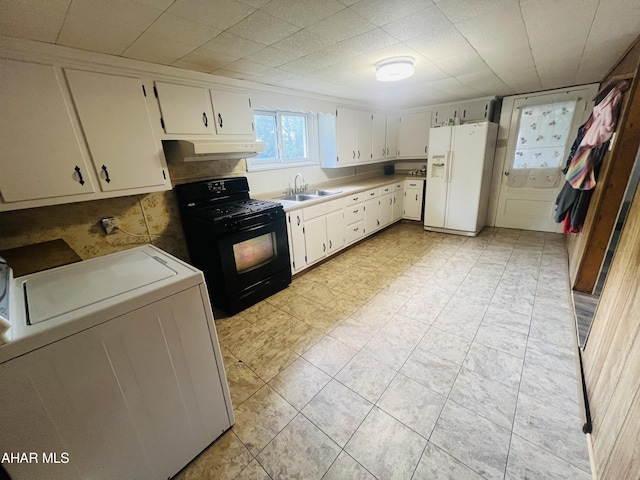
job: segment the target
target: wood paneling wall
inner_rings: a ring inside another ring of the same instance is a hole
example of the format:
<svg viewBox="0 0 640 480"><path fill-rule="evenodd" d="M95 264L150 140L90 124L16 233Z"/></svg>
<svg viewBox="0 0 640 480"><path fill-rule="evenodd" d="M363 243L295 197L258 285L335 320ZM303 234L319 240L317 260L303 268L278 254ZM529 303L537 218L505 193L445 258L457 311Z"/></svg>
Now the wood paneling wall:
<svg viewBox="0 0 640 480"><path fill-rule="evenodd" d="M619 118L616 139L612 150L605 155L597 183L581 233L570 235L568 240L570 278L574 290L590 294L595 287L602 263L605 257L611 235L614 229L619 209L623 199L626 187L635 159L640 133L640 126L637 119L640 114L640 103L634 96L638 87L638 70L640 63L640 36L623 57L602 82L603 87L618 79L629 78L632 83L631 89L626 92Z"/></svg>
<svg viewBox="0 0 640 480"><path fill-rule="evenodd" d="M636 190L600 300L583 355L583 368L592 421L593 458L597 477L601 480L640 480L640 190ZM594 283L602 260L598 251L604 246L603 257L608 242L640 142L640 80L639 69L640 47L638 43L629 53L635 55L634 59L625 58L619 65L635 65L633 83L627 94L627 108L620 119L615 149L603 168L598 186L600 190L595 192L583 234L572 239L572 261L581 260L580 268L576 268L578 284L595 272ZM597 228L606 228L610 230L598 232ZM610 75L619 76L620 70Z"/></svg>

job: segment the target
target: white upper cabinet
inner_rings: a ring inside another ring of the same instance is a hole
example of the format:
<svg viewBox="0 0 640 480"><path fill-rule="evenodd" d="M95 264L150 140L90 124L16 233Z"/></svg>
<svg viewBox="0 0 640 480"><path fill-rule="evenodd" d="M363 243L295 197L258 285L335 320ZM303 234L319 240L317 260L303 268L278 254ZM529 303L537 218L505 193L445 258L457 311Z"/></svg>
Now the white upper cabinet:
<svg viewBox="0 0 640 480"><path fill-rule="evenodd" d="M467 122L472 121L478 121L487 120L489 115L490 105L491 101L483 101L479 102L472 102L459 105L460 110L459 115L463 120Z"/></svg>
<svg viewBox="0 0 640 480"><path fill-rule="evenodd" d="M65 73L95 169L98 175L101 190L106 191L124 190L145 187L162 186L168 183L163 166L164 162L161 142L155 138L152 127L146 100L147 93L140 79L116 75L65 69Z"/></svg>
<svg viewBox="0 0 640 480"><path fill-rule="evenodd" d="M204 87L192 86L161 82L155 82L155 89L161 111L163 128L166 134L207 134L211 135L215 132L212 125L213 115L208 90Z"/></svg>
<svg viewBox="0 0 640 480"><path fill-rule="evenodd" d="M371 112L363 112L359 111L356 115L356 152L357 150L356 161L359 163L364 163L371 162L372 158L372 118L373 116Z"/></svg>
<svg viewBox="0 0 640 480"><path fill-rule="evenodd" d="M336 114L336 130L335 137L337 141L337 148L338 166L342 166L356 163L357 147L357 112L349 109L337 109Z"/></svg>
<svg viewBox="0 0 640 480"><path fill-rule="evenodd" d="M399 116L396 114L387 114L386 119L386 144L385 159L395 159L397 156L398 142L398 138Z"/></svg>
<svg viewBox="0 0 640 480"><path fill-rule="evenodd" d="M2 147L2 160L0 164L0 191L3 202L15 202L94 193L94 187L86 156L86 151L82 148L79 131L72 113L72 108L63 90L64 83L56 69L50 65L0 59L0 109L4 118L0 130L0 143Z"/></svg>
<svg viewBox="0 0 640 480"><path fill-rule="evenodd" d="M386 141L387 115L383 113L373 113L373 129L372 148L373 160L384 160L386 157L386 147L387 149Z"/></svg>
<svg viewBox="0 0 640 480"><path fill-rule="evenodd" d="M432 114L431 110L430 111L422 112L401 115L400 120L398 142L398 158L411 158L416 159L427 158L428 148L429 129L431 128Z"/></svg>
<svg viewBox="0 0 640 480"><path fill-rule="evenodd" d="M214 90L210 90L211 100L213 107L215 130L217 135L236 136L249 135L255 137L253 117L253 111L249 95L242 93L229 92Z"/></svg>

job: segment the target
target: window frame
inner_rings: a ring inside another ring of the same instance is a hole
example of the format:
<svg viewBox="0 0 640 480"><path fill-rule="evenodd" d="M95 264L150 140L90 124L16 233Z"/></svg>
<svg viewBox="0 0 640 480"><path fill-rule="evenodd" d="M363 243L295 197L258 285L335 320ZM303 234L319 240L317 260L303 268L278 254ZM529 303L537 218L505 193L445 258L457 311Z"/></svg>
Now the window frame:
<svg viewBox="0 0 640 480"><path fill-rule="evenodd" d="M247 171L275 170L295 167L319 165L319 157L317 153L317 131L316 116L311 113L290 111L256 109L254 112L254 122L257 115L272 116L276 118L276 124L277 158L269 159L269 162L263 161L258 162L255 157L247 159ZM303 158L288 160L284 158L284 140L282 118L284 116L304 117L306 126L305 134L307 156Z"/></svg>

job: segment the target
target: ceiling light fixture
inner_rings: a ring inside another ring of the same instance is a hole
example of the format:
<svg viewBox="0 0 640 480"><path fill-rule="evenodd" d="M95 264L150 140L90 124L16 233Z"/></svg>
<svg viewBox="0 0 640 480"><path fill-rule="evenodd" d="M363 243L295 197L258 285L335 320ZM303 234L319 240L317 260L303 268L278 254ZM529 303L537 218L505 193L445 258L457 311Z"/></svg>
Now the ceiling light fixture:
<svg viewBox="0 0 640 480"><path fill-rule="evenodd" d="M380 81L395 81L404 79L410 77L414 74L414 59L411 57L394 57L379 61L375 64L376 70L376 78Z"/></svg>

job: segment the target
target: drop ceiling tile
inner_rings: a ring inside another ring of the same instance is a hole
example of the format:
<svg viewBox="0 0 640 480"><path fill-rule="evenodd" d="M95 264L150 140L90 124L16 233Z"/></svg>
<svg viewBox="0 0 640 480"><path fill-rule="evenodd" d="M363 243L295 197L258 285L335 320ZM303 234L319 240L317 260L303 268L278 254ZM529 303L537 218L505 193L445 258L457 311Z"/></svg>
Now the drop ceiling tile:
<svg viewBox="0 0 640 480"><path fill-rule="evenodd" d="M168 13L183 17L194 22L200 23L220 30L224 30L237 23L255 11L253 7L237 1L231 0L176 0L174 4L168 9Z"/></svg>
<svg viewBox="0 0 640 480"><path fill-rule="evenodd" d="M471 98L478 97L480 92L479 91L464 84L455 78L447 78L445 79L429 82L429 87L442 92L460 97L461 98Z"/></svg>
<svg viewBox="0 0 640 480"><path fill-rule="evenodd" d="M229 32L250 40L267 45L270 45L297 32L300 28L284 21L276 18L262 11L256 11L229 29Z"/></svg>
<svg viewBox="0 0 640 480"><path fill-rule="evenodd" d="M240 58L250 55L264 48L265 45L257 43L252 41L227 32L223 32L203 45L203 48L219 53L229 55L233 55Z"/></svg>
<svg viewBox="0 0 640 480"><path fill-rule="evenodd" d="M257 9L262 8L262 7L267 4L272 0L239 0L240 2L250 6Z"/></svg>
<svg viewBox="0 0 640 480"><path fill-rule="evenodd" d="M431 5L431 1L419 0L364 0L351 7L355 12L372 23L379 26L387 24L408 16L413 14Z"/></svg>
<svg viewBox="0 0 640 480"><path fill-rule="evenodd" d="M237 72L253 75L259 74L271 68L270 67L244 59L241 59L237 61L226 65L225 69L232 71Z"/></svg>
<svg viewBox="0 0 640 480"><path fill-rule="evenodd" d="M361 17L351 9L345 9L312 25L306 29L322 38L328 43L332 44L353 37L357 35L375 29L374 25Z"/></svg>
<svg viewBox="0 0 640 480"><path fill-rule="evenodd" d="M162 10L151 6L144 5L126 0L74 0L68 10L68 19L72 18L76 21L98 22L109 25L112 28L138 29L140 34L161 15Z"/></svg>
<svg viewBox="0 0 640 480"><path fill-rule="evenodd" d="M288 52L269 46L243 58L247 60L272 67L276 67L294 60L296 56Z"/></svg>
<svg viewBox="0 0 640 480"><path fill-rule="evenodd" d="M354 56L371 52L380 51L400 43L397 39L389 35L380 28L374 29L339 42L339 43L335 45L344 51L348 52L349 55ZM387 58L387 55L382 54L381 58Z"/></svg>
<svg viewBox="0 0 640 480"><path fill-rule="evenodd" d="M306 27L332 15L345 8L345 5L335 0L324 0L320 2L313 0L273 0L261 9L274 16L299 27Z"/></svg>
<svg viewBox="0 0 640 480"><path fill-rule="evenodd" d="M307 29L303 29L292 35L272 45L276 48L293 54L299 57L304 56L317 51L329 45L330 42L328 42L323 38L319 37Z"/></svg>
<svg viewBox="0 0 640 480"><path fill-rule="evenodd" d="M1 0L0 5L0 34L10 36L24 38L51 43L55 43L56 39L65 19L66 12L71 0L65 0L49 2L45 4L36 4L14 0Z"/></svg>
<svg viewBox="0 0 640 480"><path fill-rule="evenodd" d="M175 0L132 0L136 3L148 6L153 7L160 10L165 10L174 3Z"/></svg>
<svg viewBox="0 0 640 480"><path fill-rule="evenodd" d="M467 0L445 0L438 3L438 7L451 22L456 23L491 14L509 9L519 9L518 0L475 0L471 2Z"/></svg>
<svg viewBox="0 0 640 480"><path fill-rule="evenodd" d="M416 13L392 22L383 26L384 31L401 41L406 41L418 37L442 30L443 26L447 23L450 27L451 24L435 5L424 9Z"/></svg>
<svg viewBox="0 0 640 480"><path fill-rule="evenodd" d="M122 53L141 33L140 29L129 27L124 27L118 28L110 24L101 22L97 19L89 20L74 16L67 16L57 40L58 44L77 48L97 52L118 55Z"/></svg>
<svg viewBox="0 0 640 480"><path fill-rule="evenodd" d="M216 68L210 68L207 66L202 64L194 63L189 62L183 59L180 59L171 64L171 65L175 67L185 69L185 70L196 71L205 73L209 73Z"/></svg>
<svg viewBox="0 0 640 480"><path fill-rule="evenodd" d="M477 72L481 72L487 69L486 63L473 50L472 52L452 57L434 60L434 64L442 71L452 76L456 76L464 74L471 74Z"/></svg>
<svg viewBox="0 0 640 480"><path fill-rule="evenodd" d="M204 47L200 47L181 58L179 61L184 64L189 63L189 64L198 65L198 70L200 71L204 69L207 71L211 71L222 68L231 63L232 63L240 58L236 56L217 52L207 49Z"/></svg>
<svg viewBox="0 0 640 480"><path fill-rule="evenodd" d="M470 87L484 95L496 95L496 96L515 93L511 89L488 68L483 71L457 76L456 78L459 82Z"/></svg>
<svg viewBox="0 0 640 480"><path fill-rule="evenodd" d="M251 77L251 74L229 70L224 68L220 68L215 70L211 73L222 77L240 79L241 80L245 80Z"/></svg>

